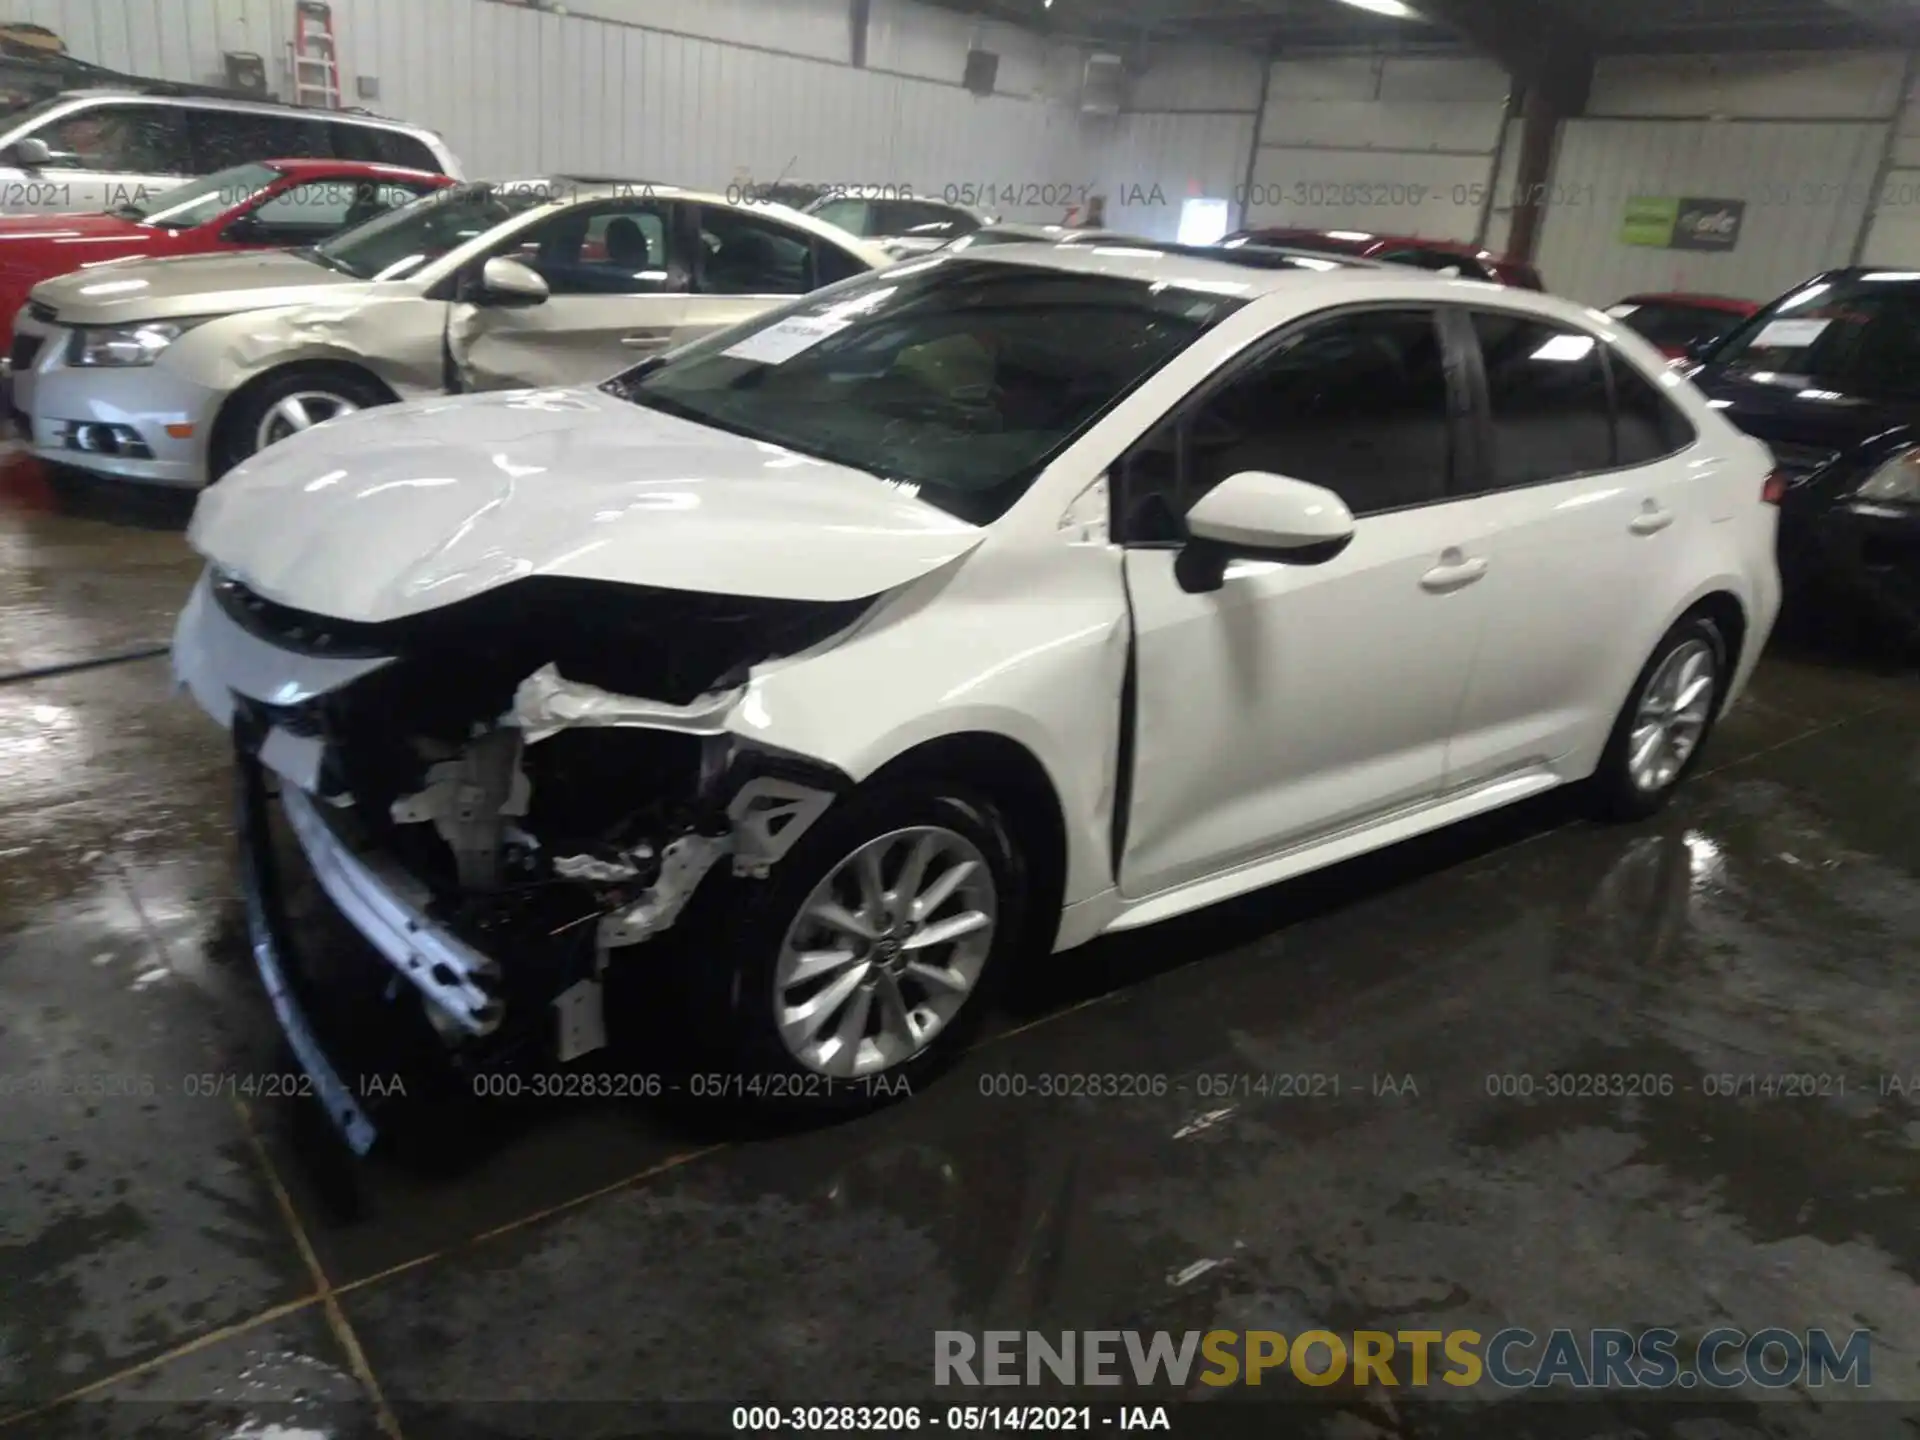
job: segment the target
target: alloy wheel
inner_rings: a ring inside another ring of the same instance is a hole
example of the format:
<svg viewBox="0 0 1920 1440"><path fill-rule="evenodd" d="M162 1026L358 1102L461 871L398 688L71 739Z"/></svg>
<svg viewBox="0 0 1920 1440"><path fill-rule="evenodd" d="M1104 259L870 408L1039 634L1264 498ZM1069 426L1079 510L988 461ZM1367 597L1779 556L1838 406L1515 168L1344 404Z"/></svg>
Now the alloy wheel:
<svg viewBox="0 0 1920 1440"><path fill-rule="evenodd" d="M969 1000L993 947L999 906L992 871L979 849L963 835L940 826L913 826L873 838L835 864L802 904L783 940L775 968L773 1001L778 1032L790 1055L809 1070L834 1077L866 1077L892 1068L923 1052Z"/></svg>
<svg viewBox="0 0 1920 1440"><path fill-rule="evenodd" d="M322 422L358 412L359 406L344 397L324 391L299 392L282 397L267 412L258 425L255 437L256 452Z"/></svg>
<svg viewBox="0 0 1920 1440"><path fill-rule="evenodd" d="M1627 770L1634 785L1644 793L1655 793L1671 785L1694 752L1708 724L1716 690L1717 658L1714 649L1705 639L1690 639L1668 654L1649 681L1637 707L1627 749Z"/></svg>

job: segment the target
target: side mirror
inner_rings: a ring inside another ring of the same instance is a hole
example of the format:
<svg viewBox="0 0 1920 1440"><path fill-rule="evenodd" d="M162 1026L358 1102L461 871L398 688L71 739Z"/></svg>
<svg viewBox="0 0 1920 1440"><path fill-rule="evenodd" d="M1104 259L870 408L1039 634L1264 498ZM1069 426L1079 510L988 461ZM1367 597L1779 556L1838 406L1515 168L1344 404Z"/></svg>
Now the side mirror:
<svg viewBox="0 0 1920 1440"><path fill-rule="evenodd" d="M53 160L53 153L45 141L36 137L26 137L16 142L10 149L9 158L19 167L25 169L37 169L50 165Z"/></svg>
<svg viewBox="0 0 1920 1440"><path fill-rule="evenodd" d="M255 215L249 214L237 218L226 227L221 238L229 243L245 245L256 245L266 243L265 229Z"/></svg>
<svg viewBox="0 0 1920 1440"><path fill-rule="evenodd" d="M1190 538L1176 560L1175 575L1182 588L1190 593L1204 593L1220 589L1230 559L1247 558L1297 565L1319 565L1334 559L1348 547L1355 534L1355 520L1345 502L1331 490L1278 474L1250 470L1232 475L1205 493L1185 517Z"/></svg>
<svg viewBox="0 0 1920 1440"><path fill-rule="evenodd" d="M542 276L525 264L504 256L496 256L486 261L481 272L481 293L475 297L478 303L512 307L537 305L545 302L550 296L549 286Z"/></svg>

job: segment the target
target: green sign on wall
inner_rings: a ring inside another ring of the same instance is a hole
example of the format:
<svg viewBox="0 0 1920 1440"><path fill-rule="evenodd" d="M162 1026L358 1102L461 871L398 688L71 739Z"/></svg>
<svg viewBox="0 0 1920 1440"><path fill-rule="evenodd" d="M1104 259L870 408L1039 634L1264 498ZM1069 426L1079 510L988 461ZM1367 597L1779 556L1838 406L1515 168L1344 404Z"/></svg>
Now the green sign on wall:
<svg viewBox="0 0 1920 1440"><path fill-rule="evenodd" d="M1679 212L1679 199L1669 197L1632 197L1627 201L1625 215L1619 237L1622 244L1670 249Z"/></svg>
<svg viewBox="0 0 1920 1440"><path fill-rule="evenodd" d="M1619 237L1622 244L1681 250L1726 251L1736 248L1744 218L1745 202L1740 200L1692 197L1644 197L1629 197Z"/></svg>

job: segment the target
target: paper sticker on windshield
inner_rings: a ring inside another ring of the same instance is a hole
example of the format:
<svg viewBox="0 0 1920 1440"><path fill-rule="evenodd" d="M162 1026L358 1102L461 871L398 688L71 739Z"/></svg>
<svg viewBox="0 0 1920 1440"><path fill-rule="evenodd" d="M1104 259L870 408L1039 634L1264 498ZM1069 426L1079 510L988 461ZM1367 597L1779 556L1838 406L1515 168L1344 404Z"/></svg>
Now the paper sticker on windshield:
<svg viewBox="0 0 1920 1440"><path fill-rule="evenodd" d="M1605 312L1609 317L1617 319L1624 319L1636 313L1641 307L1637 304L1623 303L1612 306Z"/></svg>
<svg viewBox="0 0 1920 1440"><path fill-rule="evenodd" d="M772 365L777 365L808 349L848 326L850 320L813 317L790 317L731 346L722 352L726 356Z"/></svg>
<svg viewBox="0 0 1920 1440"><path fill-rule="evenodd" d="M1767 324L1752 343L1755 348L1807 348L1815 343L1832 322L1828 319L1778 319Z"/></svg>

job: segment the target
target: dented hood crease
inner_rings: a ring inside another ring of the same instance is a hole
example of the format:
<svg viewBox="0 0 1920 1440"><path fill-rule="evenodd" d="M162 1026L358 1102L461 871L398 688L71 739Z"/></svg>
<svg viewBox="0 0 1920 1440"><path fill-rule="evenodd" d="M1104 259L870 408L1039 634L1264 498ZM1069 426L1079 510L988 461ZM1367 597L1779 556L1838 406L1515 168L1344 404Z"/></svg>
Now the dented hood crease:
<svg viewBox="0 0 1920 1440"><path fill-rule="evenodd" d="M197 550L269 600L336 619L375 623L433 610L522 578L552 576L776 599L838 601L864 598L909 582L973 550L986 533L872 475L638 407L596 390L499 392L386 407L317 427L256 456L203 493L188 536Z"/></svg>

